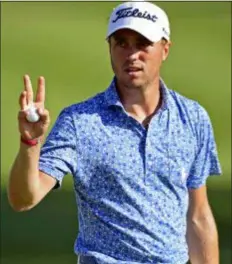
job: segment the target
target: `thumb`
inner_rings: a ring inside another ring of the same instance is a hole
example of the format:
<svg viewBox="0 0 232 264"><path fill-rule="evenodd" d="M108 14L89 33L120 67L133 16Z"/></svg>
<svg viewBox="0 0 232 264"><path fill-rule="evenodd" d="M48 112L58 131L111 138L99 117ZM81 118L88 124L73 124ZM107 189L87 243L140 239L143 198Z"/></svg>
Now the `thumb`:
<svg viewBox="0 0 232 264"><path fill-rule="evenodd" d="M50 122L50 118L49 111L47 109L39 108L37 111L40 116L40 121L45 124L49 124Z"/></svg>

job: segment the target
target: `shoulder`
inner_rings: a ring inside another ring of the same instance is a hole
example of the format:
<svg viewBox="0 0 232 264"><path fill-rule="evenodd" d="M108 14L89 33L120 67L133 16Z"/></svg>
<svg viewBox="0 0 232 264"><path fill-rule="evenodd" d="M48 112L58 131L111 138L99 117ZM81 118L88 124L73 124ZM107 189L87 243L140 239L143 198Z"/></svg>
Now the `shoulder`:
<svg viewBox="0 0 232 264"><path fill-rule="evenodd" d="M202 105L196 100L191 99L183 95L176 91L169 89L168 90L170 98L171 104L177 112L178 114L182 115L187 119L198 124L200 122L208 121L209 119L209 115L205 107Z"/></svg>
<svg viewBox="0 0 232 264"><path fill-rule="evenodd" d="M92 97L88 98L85 100L78 103L73 104L66 107L62 109L60 115L67 116L69 116L75 118L82 116L91 115L100 111L103 107L105 102L104 97L104 92L102 92L97 94Z"/></svg>

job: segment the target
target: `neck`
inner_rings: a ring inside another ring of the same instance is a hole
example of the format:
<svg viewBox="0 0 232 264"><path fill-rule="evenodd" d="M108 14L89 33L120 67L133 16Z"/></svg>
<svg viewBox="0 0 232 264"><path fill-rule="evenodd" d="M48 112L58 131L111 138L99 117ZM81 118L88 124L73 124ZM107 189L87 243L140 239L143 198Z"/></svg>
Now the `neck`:
<svg viewBox="0 0 232 264"><path fill-rule="evenodd" d="M158 77L154 82L150 84L145 87L128 87L122 84L118 83L117 84L117 88L119 95L121 101L127 113L133 117L138 121L143 124L146 125L159 108L161 104L160 86L159 79Z"/></svg>

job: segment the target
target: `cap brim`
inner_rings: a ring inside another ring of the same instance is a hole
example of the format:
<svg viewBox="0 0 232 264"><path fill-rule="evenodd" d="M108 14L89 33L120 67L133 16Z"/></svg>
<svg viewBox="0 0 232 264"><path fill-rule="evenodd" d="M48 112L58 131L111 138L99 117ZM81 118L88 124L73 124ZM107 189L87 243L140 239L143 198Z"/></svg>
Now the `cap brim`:
<svg viewBox="0 0 232 264"><path fill-rule="evenodd" d="M147 29L147 28L139 26L140 25L133 25L129 24L127 25L120 25L114 28L108 32L106 39L107 39L111 36L116 32L123 29L129 29L134 31L138 33L146 38L150 41L153 42L157 42L161 40L164 36L158 27L157 27L156 31L155 28L152 32L148 30Z"/></svg>

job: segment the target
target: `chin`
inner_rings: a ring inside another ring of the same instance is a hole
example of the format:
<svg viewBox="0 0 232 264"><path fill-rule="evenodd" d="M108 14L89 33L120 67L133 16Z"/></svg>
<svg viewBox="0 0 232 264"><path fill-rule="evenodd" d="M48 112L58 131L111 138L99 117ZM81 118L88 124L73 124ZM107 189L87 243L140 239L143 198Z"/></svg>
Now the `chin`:
<svg viewBox="0 0 232 264"><path fill-rule="evenodd" d="M121 84L129 87L135 88L140 86L143 85L144 81L142 77L141 79L141 76L135 75L122 74L121 76L117 76L119 77L118 79Z"/></svg>
<svg viewBox="0 0 232 264"><path fill-rule="evenodd" d="M138 78L128 77L130 78L125 78L127 79L123 82L127 85L126 86L133 88L139 88L144 86L145 84L144 80L140 79L142 78Z"/></svg>

